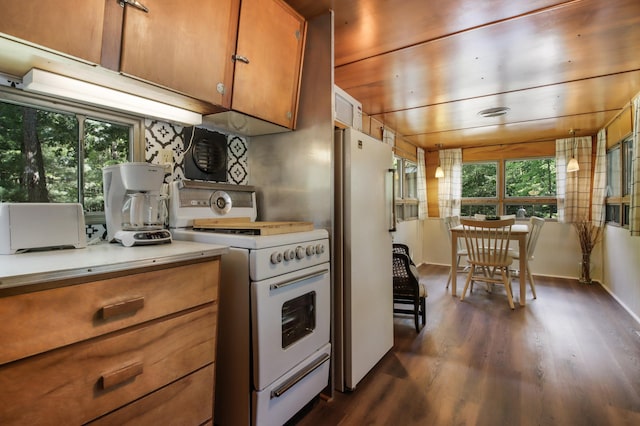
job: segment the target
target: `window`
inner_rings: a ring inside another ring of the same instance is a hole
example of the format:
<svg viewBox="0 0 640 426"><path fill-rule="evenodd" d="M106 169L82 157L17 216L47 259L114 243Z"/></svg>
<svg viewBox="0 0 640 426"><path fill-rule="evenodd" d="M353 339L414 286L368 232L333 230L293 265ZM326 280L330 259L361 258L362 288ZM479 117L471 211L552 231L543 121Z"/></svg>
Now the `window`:
<svg viewBox="0 0 640 426"><path fill-rule="evenodd" d="M472 216L476 214L481 214L493 216L498 214L498 162L480 162L478 163L465 163L462 167L462 197L461 216Z"/></svg>
<svg viewBox="0 0 640 426"><path fill-rule="evenodd" d="M133 160L140 160L142 148L134 146L134 140L140 140L140 120L106 113L64 103L54 103L40 97L30 97L2 89L0 93L0 159L3 165L0 171L0 202L80 202L90 217L98 216L92 221L88 216L87 223L95 223L100 221L103 209L102 180L102 166Z"/></svg>
<svg viewBox="0 0 640 426"><path fill-rule="evenodd" d="M462 169L462 198L461 215L466 216L481 214L494 216L515 214L519 216L524 211L525 217L538 216L538 217L555 218L557 215L555 159L551 157L540 158L507 160L500 162L476 162L464 163Z"/></svg>
<svg viewBox="0 0 640 426"><path fill-rule="evenodd" d="M619 144L608 151L606 155L607 163L607 197L621 197L621 149Z"/></svg>
<svg viewBox="0 0 640 426"><path fill-rule="evenodd" d="M606 156L607 166L606 219L608 223L621 225L626 227L629 223L629 209L631 186L633 138L630 136L609 149Z"/></svg>
<svg viewBox="0 0 640 426"><path fill-rule="evenodd" d="M548 158L508 160L504 161L505 177L505 202L503 211L505 215L516 214L523 208L525 217L535 216L549 218L555 218L557 214L556 187L556 177L555 158Z"/></svg>
<svg viewBox="0 0 640 426"><path fill-rule="evenodd" d="M629 137L623 141L623 154L624 166L622 175L623 181L623 196L628 196L631 194L632 180L632 173L633 151L633 138Z"/></svg>
<svg viewBox="0 0 640 426"><path fill-rule="evenodd" d="M397 220L410 220L418 218L417 182L417 163L400 157L394 157L395 179L395 187L396 197L395 204Z"/></svg>

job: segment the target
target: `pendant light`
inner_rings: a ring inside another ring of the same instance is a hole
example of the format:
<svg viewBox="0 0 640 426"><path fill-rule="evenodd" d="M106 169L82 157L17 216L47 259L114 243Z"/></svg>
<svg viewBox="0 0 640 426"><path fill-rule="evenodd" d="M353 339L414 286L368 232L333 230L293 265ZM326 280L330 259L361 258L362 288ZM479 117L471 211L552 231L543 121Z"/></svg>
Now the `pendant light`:
<svg viewBox="0 0 640 426"><path fill-rule="evenodd" d="M574 129L570 129L570 133L571 133L573 137L572 140L572 157L569 162L568 162L566 171L569 173L575 172L579 171L579 165L575 155L576 148L575 131Z"/></svg>
<svg viewBox="0 0 640 426"><path fill-rule="evenodd" d="M438 165L435 172L435 178L442 178L444 177L444 173L440 163L439 151L442 146L442 144L437 144L438 152L437 150L438 160Z"/></svg>

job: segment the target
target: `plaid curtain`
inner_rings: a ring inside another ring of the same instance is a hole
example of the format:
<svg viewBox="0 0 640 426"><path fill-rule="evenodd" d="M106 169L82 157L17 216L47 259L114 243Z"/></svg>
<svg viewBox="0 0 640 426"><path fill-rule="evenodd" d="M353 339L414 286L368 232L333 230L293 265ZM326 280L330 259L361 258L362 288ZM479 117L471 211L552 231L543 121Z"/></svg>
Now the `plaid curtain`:
<svg viewBox="0 0 640 426"><path fill-rule="evenodd" d="M427 206L426 176L425 154L423 148L417 148L417 161L418 165L417 174L417 184L416 184L418 203L418 218L422 220L428 217Z"/></svg>
<svg viewBox="0 0 640 426"><path fill-rule="evenodd" d="M556 184L558 208L558 221L571 223L589 219L590 202L591 164L591 137L574 137L556 140ZM566 166L574 152L579 165L579 171L571 173L566 173Z"/></svg>
<svg viewBox="0 0 640 426"><path fill-rule="evenodd" d="M629 226L631 236L640 236L640 95L633 100L633 112L634 116L632 133L633 137L632 160L632 170L631 177L632 183L631 190Z"/></svg>
<svg viewBox="0 0 640 426"><path fill-rule="evenodd" d="M606 129L601 129L597 135L597 140L596 155L593 182L593 187L591 211L591 217L593 222L598 226L602 226L605 221L605 209L606 187Z"/></svg>
<svg viewBox="0 0 640 426"><path fill-rule="evenodd" d="M460 216L462 184L462 149L451 149L449 150L440 150L439 153L440 164L443 170L444 174L443 178L438 179L438 191L439 217Z"/></svg>

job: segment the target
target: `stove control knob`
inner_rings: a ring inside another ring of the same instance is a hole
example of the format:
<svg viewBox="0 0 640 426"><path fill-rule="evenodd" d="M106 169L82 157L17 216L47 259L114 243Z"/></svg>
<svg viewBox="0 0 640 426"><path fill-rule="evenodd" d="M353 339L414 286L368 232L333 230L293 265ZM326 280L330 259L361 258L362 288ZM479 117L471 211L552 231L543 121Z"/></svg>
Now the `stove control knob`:
<svg viewBox="0 0 640 426"><path fill-rule="evenodd" d="M295 252L297 260L298 259L303 259L305 256L305 249L301 246L297 246Z"/></svg>
<svg viewBox="0 0 640 426"><path fill-rule="evenodd" d="M316 253L319 254L323 254L325 250L324 245L322 244L317 244L315 250Z"/></svg>
<svg viewBox="0 0 640 426"><path fill-rule="evenodd" d="M306 255L309 256L313 256L315 253L315 247L312 245L310 245L306 247Z"/></svg>
<svg viewBox="0 0 640 426"><path fill-rule="evenodd" d="M278 252L275 252L271 254L271 263L273 264L277 264L281 262L282 262L282 254Z"/></svg>
<svg viewBox="0 0 640 426"><path fill-rule="evenodd" d="M294 260L296 256L295 251L296 250L290 249L286 249L284 253L284 260L287 261Z"/></svg>

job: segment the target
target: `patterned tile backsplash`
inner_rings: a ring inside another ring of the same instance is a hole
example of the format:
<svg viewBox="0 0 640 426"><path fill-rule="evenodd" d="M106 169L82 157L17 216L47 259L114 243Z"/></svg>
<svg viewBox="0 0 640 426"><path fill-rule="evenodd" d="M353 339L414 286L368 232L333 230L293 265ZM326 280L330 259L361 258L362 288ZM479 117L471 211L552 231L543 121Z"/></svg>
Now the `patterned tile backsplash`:
<svg viewBox="0 0 640 426"><path fill-rule="evenodd" d="M153 120L145 120L145 158L148 163L160 164L161 150L170 149L174 154L173 169L165 178L166 183L184 178L184 157L186 146L182 136L183 126ZM227 168L227 179L229 183L244 185L248 184L249 173L248 166L248 142L246 138L237 135L227 134L228 163Z"/></svg>
<svg viewBox="0 0 640 426"><path fill-rule="evenodd" d="M184 156L186 146L182 136L183 127L175 124L147 119L145 123L145 160L150 163L160 164L162 150L167 149L173 151L173 168L165 177L166 183L184 178ZM227 181L232 184L247 185L249 180L248 157L248 140L242 136L225 133L227 137ZM106 225L87 225L86 230L88 242L97 238L106 239Z"/></svg>

